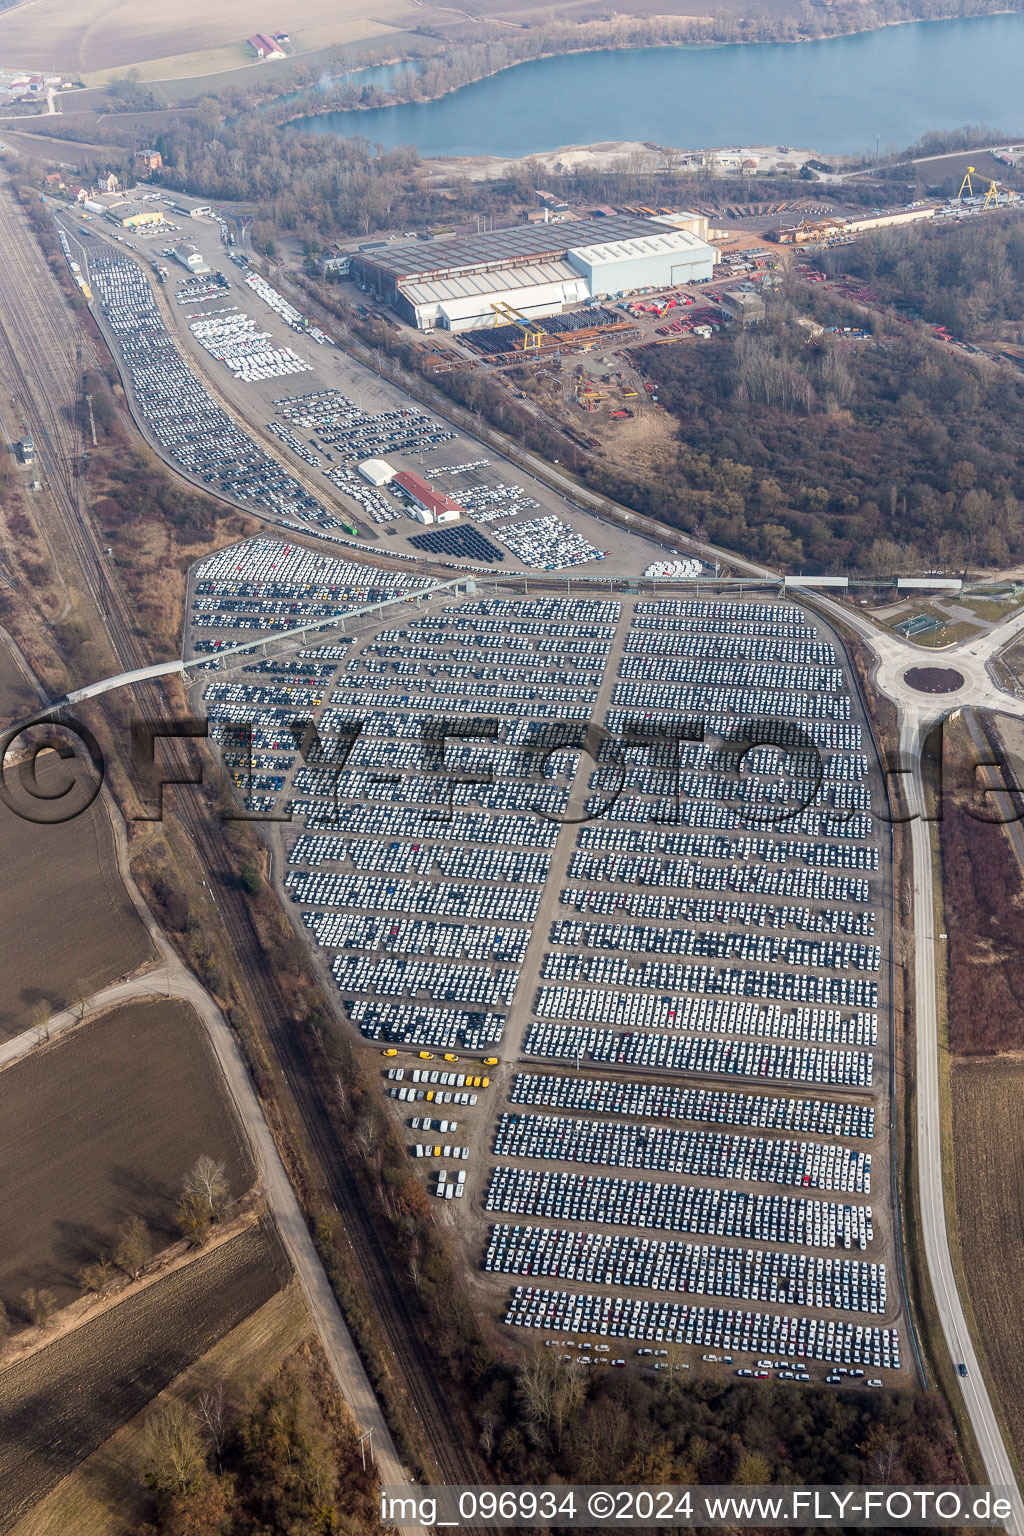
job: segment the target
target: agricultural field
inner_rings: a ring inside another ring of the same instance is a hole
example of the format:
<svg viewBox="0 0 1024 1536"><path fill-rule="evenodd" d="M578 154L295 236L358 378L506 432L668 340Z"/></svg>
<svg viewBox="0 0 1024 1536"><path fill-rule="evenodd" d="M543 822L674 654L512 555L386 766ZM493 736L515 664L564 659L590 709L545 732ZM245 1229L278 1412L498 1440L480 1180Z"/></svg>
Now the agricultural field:
<svg viewBox="0 0 1024 1536"><path fill-rule="evenodd" d="M230 1402L243 1403L261 1383L273 1376L309 1334L309 1320L295 1282L272 1297L171 1382L155 1403L148 1405L71 1473L14 1528L13 1536L52 1536L53 1531L74 1532L76 1536L122 1536L126 1528L145 1519L144 1484L146 1427L152 1410L172 1401L187 1401L222 1382Z"/></svg>
<svg viewBox="0 0 1024 1536"><path fill-rule="evenodd" d="M26 821L0 804L0 858L5 872L4 895L0 909L0 1037L16 1034L29 1027L32 1008L43 1001L54 1011L138 968L153 956L150 942L124 887L117 868L113 834L103 797L99 797L87 811L67 822L48 826Z"/></svg>
<svg viewBox="0 0 1024 1536"><path fill-rule="evenodd" d="M276 1243L257 1226L197 1258L8 1369L0 1378L0 1532L6 1532L42 1497L220 1339L267 1303L285 1282L286 1267Z"/></svg>
<svg viewBox="0 0 1024 1536"><path fill-rule="evenodd" d="M20 5L0 15L0 55L14 67L61 70L76 76L86 76L161 60L184 60L180 73L201 74L238 65L238 56L223 58L261 26L289 26L295 51L385 34L413 11L407 0L388 0L375 8L372 21L353 3L339 5L333 0L302 0L268 23L246 0L229 0L213 8L192 0L174 0L162 7L125 4L123 0L85 0L71 8L62 0L36 0L32 5ZM189 52L183 55L182 40L189 42ZM308 29L310 42L303 41Z"/></svg>
<svg viewBox="0 0 1024 1536"><path fill-rule="evenodd" d="M5 1234L0 1264L0 1297L16 1317L20 1295L29 1286L51 1288L62 1305L79 1293L78 1271L102 1250L110 1250L119 1222L140 1215L152 1230L157 1248L175 1239L174 1207L185 1173L205 1153L225 1162L232 1196L240 1196L252 1181L252 1169L197 1016L185 1003L163 1000L129 1005L75 1031L0 1073L0 1162L6 1171L0 1196L0 1229Z"/></svg>
<svg viewBox="0 0 1024 1536"><path fill-rule="evenodd" d="M1019 1134L1020 1105L1024 1087L1024 1060L1004 1056L986 1061L955 1061L951 1074L955 1192L961 1256L972 1308L994 1391L1018 1459L1024 1457L1024 1151Z"/></svg>

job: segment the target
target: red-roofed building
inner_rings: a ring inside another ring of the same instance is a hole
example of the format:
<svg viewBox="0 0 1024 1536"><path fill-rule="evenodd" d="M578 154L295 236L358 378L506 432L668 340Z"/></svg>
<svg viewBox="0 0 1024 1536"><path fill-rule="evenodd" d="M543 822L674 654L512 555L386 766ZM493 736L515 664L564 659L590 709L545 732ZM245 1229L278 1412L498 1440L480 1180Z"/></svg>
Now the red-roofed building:
<svg viewBox="0 0 1024 1536"><path fill-rule="evenodd" d="M438 522L446 523L457 521L463 514L464 509L452 499L434 491L422 478L411 472L403 471L395 475L391 484L399 487L413 503L412 514L417 520L427 523Z"/></svg>
<svg viewBox="0 0 1024 1536"><path fill-rule="evenodd" d="M275 39L264 33L258 33L248 39L248 43L253 49L259 59L278 59L286 57L284 50Z"/></svg>

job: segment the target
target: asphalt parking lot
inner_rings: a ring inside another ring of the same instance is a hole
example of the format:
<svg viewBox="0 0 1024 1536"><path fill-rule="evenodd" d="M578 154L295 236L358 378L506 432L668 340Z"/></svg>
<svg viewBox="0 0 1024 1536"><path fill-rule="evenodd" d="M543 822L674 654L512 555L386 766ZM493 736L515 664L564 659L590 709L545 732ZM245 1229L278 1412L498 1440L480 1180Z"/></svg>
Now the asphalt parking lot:
<svg viewBox="0 0 1024 1536"><path fill-rule="evenodd" d="M889 1155L888 870L869 807L870 741L842 659L826 634L792 603L540 597L515 598L439 598L348 636L210 679L209 704L222 734L251 717L269 804L291 808L294 827L273 833L280 886L328 987L378 1059L382 1090L402 1118L411 1154L461 1244L483 1304L512 1329L672 1343L691 1364L707 1346L738 1352L715 1368L753 1370L755 1352L792 1356L787 1377L869 1369L892 1381L908 1369L902 1297L893 1277ZM287 592L270 546L255 556L220 556L217 611L236 638L266 600L276 625L363 588L354 569L299 569L301 595ZM614 752L577 757L589 717L629 744L620 794L607 796ZM478 1099L459 1106L457 1138L421 1123L460 1092ZM307 761L286 726L292 712L316 723L321 749ZM677 726L706 710L712 740L684 739ZM230 575L243 581L244 609L231 608ZM208 609L195 610L193 634L206 640ZM630 1351L629 1366L649 1370L657 1361Z"/></svg>
<svg viewBox="0 0 1024 1536"><path fill-rule="evenodd" d="M360 540L387 553L416 557L432 552L443 565L512 570L582 569L600 574L600 562L612 554L618 571L641 573L659 547L653 542L623 533L572 507L526 474L457 433L394 386L335 347L319 326L307 325L297 306L257 272L238 262L224 244L218 222L204 218L185 220L187 237L213 270L190 276L162 251L169 234L155 233L117 246L105 222L97 219L84 236L70 217L65 223L71 239L85 249L90 266L110 260L135 266L168 333L176 338L184 368L209 393L252 447L276 460L283 475L291 471L311 503L324 503L327 520L317 518L325 536L342 543L347 535L336 525L354 519ZM336 393L369 421L398 422L410 413L421 415L428 428L407 441L399 431L382 430L364 457L382 455L425 477L438 492L466 500L467 521L459 527L422 530L404 514L402 498L369 486L331 440L336 425L310 402ZM167 266L166 285L155 283L150 268L155 263ZM486 536L473 525L491 519ZM292 383L293 403L282 385Z"/></svg>

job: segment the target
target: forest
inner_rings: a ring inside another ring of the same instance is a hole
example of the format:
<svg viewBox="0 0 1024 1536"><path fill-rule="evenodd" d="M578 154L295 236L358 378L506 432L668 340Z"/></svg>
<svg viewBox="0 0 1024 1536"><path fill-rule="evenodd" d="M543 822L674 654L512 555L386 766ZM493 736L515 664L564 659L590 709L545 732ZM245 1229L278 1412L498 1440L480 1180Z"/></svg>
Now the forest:
<svg viewBox="0 0 1024 1536"><path fill-rule="evenodd" d="M887 574L897 569L1001 567L1024 554L1024 381L1007 370L945 353L911 329L855 341L823 334L813 338L781 303L757 332L729 332L707 345L639 348L632 356L642 371L659 385L659 400L676 419L679 445L674 471L663 472L643 490L644 510L734 549L789 567ZM625 488L606 467L604 488L610 496Z"/></svg>
<svg viewBox="0 0 1024 1536"><path fill-rule="evenodd" d="M152 1413L148 1422L145 1480L152 1502L151 1519L138 1529L138 1536L259 1536L272 1532L287 1536L344 1531L355 1536L378 1529L371 1471L364 1472L352 1421L341 1414L326 1380L326 1364L307 1348L295 1355L249 1404L234 1404L216 1382L190 1402L171 1401Z"/></svg>
<svg viewBox="0 0 1024 1536"><path fill-rule="evenodd" d="M829 273L847 272L871 285L883 300L918 314L934 324L944 325L960 339L993 338L1009 327L1008 339L1024 342L1024 221L1017 210L970 217L961 223L948 220L915 224L880 232L870 238L823 253L817 262Z"/></svg>
<svg viewBox="0 0 1024 1536"><path fill-rule="evenodd" d="M541 1482L555 1477L586 1482L717 1484L819 1483L832 1484L959 1482L963 1475L947 1409L938 1393L848 1391L835 1395L820 1387L793 1391L775 1383L730 1383L696 1366L692 1372L665 1371L659 1380L628 1372L591 1375L538 1346L514 1373L499 1376L482 1394L477 1412L483 1450L501 1476L515 1482Z"/></svg>

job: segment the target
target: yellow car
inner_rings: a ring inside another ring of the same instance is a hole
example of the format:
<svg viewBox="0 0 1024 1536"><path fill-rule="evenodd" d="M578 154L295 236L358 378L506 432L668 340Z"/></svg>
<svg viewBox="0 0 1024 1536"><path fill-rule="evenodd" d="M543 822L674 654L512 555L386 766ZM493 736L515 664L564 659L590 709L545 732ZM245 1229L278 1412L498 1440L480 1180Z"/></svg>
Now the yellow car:
<svg viewBox="0 0 1024 1536"><path fill-rule="evenodd" d="M444 1060L447 1062L456 1062L460 1059L457 1054L449 1053L444 1053Z"/></svg>
<svg viewBox="0 0 1024 1536"><path fill-rule="evenodd" d="M429 1060L434 1059L433 1053L426 1051L421 1051L418 1053L420 1059Z"/></svg>
<svg viewBox="0 0 1024 1536"><path fill-rule="evenodd" d="M491 1067L498 1065L498 1058L493 1057L489 1058L484 1058L483 1065Z"/></svg>
<svg viewBox="0 0 1024 1536"><path fill-rule="evenodd" d="M385 1057L395 1057L398 1053L396 1049L392 1048L389 1048L382 1051L382 1055Z"/></svg>

